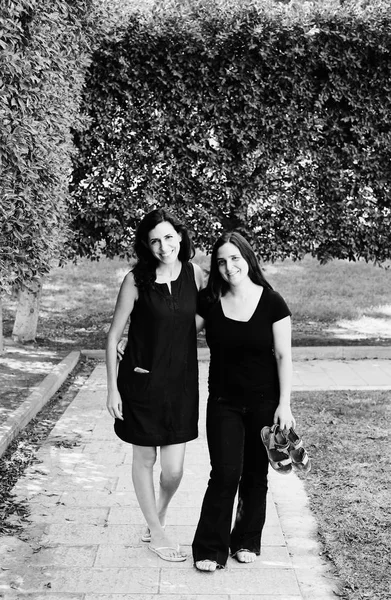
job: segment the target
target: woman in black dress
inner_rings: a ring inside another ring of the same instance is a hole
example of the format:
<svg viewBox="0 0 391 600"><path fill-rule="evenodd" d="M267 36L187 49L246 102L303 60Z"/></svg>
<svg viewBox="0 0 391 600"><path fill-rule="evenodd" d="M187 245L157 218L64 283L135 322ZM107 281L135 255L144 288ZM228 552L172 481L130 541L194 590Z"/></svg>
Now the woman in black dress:
<svg viewBox="0 0 391 600"><path fill-rule="evenodd" d="M290 407L291 377L291 314L283 298L275 292L264 278L255 255L247 241L236 231L221 236L214 246L211 258L211 269L207 287L200 292L199 313L205 319L206 339L211 351L209 374L209 394L207 410L207 436L211 462L211 473L193 543L193 555L196 568L202 571L211 571L225 566L229 552L240 562L253 562L260 551L261 534L265 519L267 485L268 457L260 436L261 428L278 422L282 430L296 426ZM238 504L234 526L231 530L234 500L238 490Z"/></svg>
<svg viewBox="0 0 391 600"><path fill-rule="evenodd" d="M167 508L182 478L186 442L196 438L198 434L198 374L195 318L198 291L202 285L202 270L190 262L194 252L187 231L172 214L163 209L156 209L144 217L136 231L135 250L138 260L135 266L126 276L121 286L107 340L106 355L108 389L107 406L109 413L115 418L114 431L123 440L133 445L132 479L139 504L147 523L147 529L141 540L150 542L149 548L165 560L178 561L186 559L178 544L172 542L165 531L165 520ZM160 447L161 472L159 497L156 503L153 481L153 469L157 455L157 447ZM130 321L127 345L117 373L117 346L130 315Z"/></svg>

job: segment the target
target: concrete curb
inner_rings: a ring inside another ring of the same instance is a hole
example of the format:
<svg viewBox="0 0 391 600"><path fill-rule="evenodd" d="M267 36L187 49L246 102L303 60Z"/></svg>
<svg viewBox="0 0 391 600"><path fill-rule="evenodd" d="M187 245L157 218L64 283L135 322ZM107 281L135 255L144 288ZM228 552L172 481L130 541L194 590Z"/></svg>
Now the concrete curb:
<svg viewBox="0 0 391 600"><path fill-rule="evenodd" d="M374 359L391 359L391 345L389 346L313 346L293 347L292 352L293 360L299 361L310 360L351 360ZM104 360L105 354L105 350L91 350L85 349L81 351L82 355L95 359ZM209 348L198 348L198 360L203 361L209 360Z"/></svg>
<svg viewBox="0 0 391 600"><path fill-rule="evenodd" d="M20 432L51 398L60 387L78 362L81 354L79 351L72 351L70 354L52 369L51 373L37 386L33 390L26 400L15 411L0 428L0 458L4 453L8 446Z"/></svg>
<svg viewBox="0 0 391 600"><path fill-rule="evenodd" d="M304 482L293 471L291 474L282 476L269 468L269 486L276 509L288 552L291 558L295 570L303 600L331 600L340 594L338 578L331 562L322 556L322 548L319 541L317 521L310 508L309 499L305 489Z"/></svg>

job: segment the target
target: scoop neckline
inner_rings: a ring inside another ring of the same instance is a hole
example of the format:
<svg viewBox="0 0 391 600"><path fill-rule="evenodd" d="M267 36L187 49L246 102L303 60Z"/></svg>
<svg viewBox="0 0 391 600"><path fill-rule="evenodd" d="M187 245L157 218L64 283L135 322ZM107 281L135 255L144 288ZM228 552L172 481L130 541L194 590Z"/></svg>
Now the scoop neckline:
<svg viewBox="0 0 391 600"><path fill-rule="evenodd" d="M261 301L264 295L265 288L263 288L261 295L252 314L249 319L244 321L242 320L234 319L225 315L221 300L220 298L220 308L224 318L230 321L232 321L236 323L244 323L244 324L248 323L252 320L255 315L257 311Z"/></svg>

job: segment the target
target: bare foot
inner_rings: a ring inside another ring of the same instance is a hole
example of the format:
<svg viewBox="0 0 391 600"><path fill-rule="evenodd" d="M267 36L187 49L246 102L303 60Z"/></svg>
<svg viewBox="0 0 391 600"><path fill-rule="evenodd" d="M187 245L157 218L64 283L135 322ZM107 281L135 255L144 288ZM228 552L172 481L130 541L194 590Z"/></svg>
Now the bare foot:
<svg viewBox="0 0 391 600"><path fill-rule="evenodd" d="M174 549L174 555L179 555L186 558L188 554L180 548L179 544L175 542L166 535L164 529L161 532L151 536L150 543L154 548L167 548Z"/></svg>
<svg viewBox="0 0 391 600"><path fill-rule="evenodd" d="M151 544L149 544L148 549L158 555L161 559L172 562L180 562L186 560L187 556L181 553L181 550L179 544L176 548L174 547L168 547L164 546L160 547L155 547Z"/></svg>
<svg viewBox="0 0 391 600"><path fill-rule="evenodd" d="M151 534L150 530L148 526L147 525L142 535L141 536L141 541L146 542L150 542L151 540ZM162 529L165 530L166 524L162 525Z"/></svg>
<svg viewBox="0 0 391 600"><path fill-rule="evenodd" d="M255 561L256 559L256 554L253 552L248 551L248 550L243 549L238 551L232 556L239 562L242 563L251 563Z"/></svg>
<svg viewBox="0 0 391 600"><path fill-rule="evenodd" d="M205 560L197 561L195 563L196 568L201 571L211 572L215 571L217 567L217 563L208 559Z"/></svg>

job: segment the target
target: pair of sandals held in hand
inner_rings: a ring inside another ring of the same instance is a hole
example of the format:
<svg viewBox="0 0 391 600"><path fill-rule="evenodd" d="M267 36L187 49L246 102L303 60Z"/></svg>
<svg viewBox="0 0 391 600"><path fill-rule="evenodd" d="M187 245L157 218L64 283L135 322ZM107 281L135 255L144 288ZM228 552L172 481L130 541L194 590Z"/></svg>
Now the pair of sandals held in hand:
<svg viewBox="0 0 391 600"><path fill-rule="evenodd" d="M282 474L289 474L292 470L292 466L304 473L308 473L311 468L311 461L304 447L301 437L291 428L286 432L280 429L279 424L274 424L272 427L267 426L262 428L261 433L261 438L268 455L269 462L273 469Z"/></svg>

